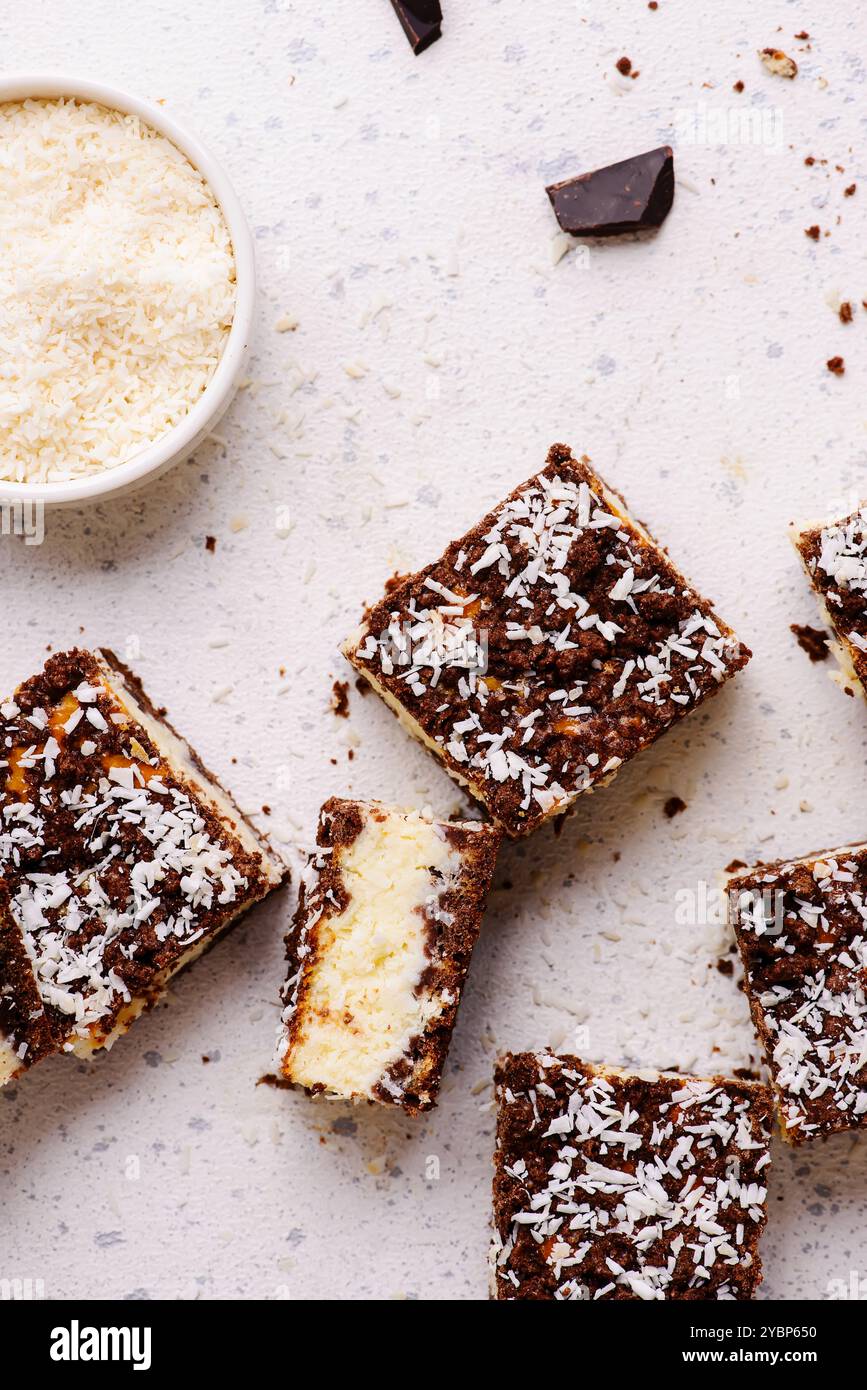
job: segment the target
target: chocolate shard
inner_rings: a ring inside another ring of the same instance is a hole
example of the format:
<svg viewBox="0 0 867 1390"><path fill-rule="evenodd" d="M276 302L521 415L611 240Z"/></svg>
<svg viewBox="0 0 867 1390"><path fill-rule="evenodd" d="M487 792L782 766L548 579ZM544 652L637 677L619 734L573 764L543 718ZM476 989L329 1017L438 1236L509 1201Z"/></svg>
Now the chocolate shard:
<svg viewBox="0 0 867 1390"><path fill-rule="evenodd" d="M439 0L390 0L414 53L418 55L441 37L441 28L443 17Z"/></svg>
<svg viewBox="0 0 867 1390"><path fill-rule="evenodd" d="M561 229L567 233L580 236L611 236L661 225L671 208L674 195L673 151L669 146L664 146L550 186L546 189Z"/></svg>

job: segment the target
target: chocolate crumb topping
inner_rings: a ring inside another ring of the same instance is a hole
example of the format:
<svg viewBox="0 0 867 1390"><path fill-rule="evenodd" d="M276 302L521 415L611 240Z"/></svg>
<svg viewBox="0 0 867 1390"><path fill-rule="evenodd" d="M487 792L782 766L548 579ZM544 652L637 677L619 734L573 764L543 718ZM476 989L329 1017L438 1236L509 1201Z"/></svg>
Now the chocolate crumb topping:
<svg viewBox="0 0 867 1390"><path fill-rule="evenodd" d="M865 1127L867 1115L867 845L827 851L803 859L760 864L728 882L732 922L744 966L746 991L756 1031L766 1053L782 1135L795 1145L817 1136Z"/></svg>
<svg viewBox="0 0 867 1390"><path fill-rule="evenodd" d="M491 1261L495 1296L501 1300L745 1300L751 1298L762 1277L757 1245L766 1219L770 1100L766 1087L730 1079L628 1073L587 1065L574 1056L523 1053L504 1056L495 1071L498 1117L494 1188L494 1238Z"/></svg>
<svg viewBox="0 0 867 1390"><path fill-rule="evenodd" d="M688 582L584 459L576 460L566 445L553 445L545 469L516 490L432 565L409 577L368 611L361 631L343 647L348 658L442 760L448 772L483 802L496 822L511 836L522 835L566 809L577 796L604 781L744 666L751 655Z"/></svg>
<svg viewBox="0 0 867 1390"><path fill-rule="evenodd" d="M794 542L826 618L833 627L840 644L839 651L834 644L835 654L843 657L844 675L849 675L850 664L862 686L867 682L867 503L857 511L842 519L795 533ZM792 627L803 647L800 633L815 630ZM817 655L814 660L824 659Z"/></svg>
<svg viewBox="0 0 867 1390"><path fill-rule="evenodd" d="M240 812L232 823L205 796L177 760L163 749L125 701L136 702L148 719L159 719L139 684L111 654L74 650L49 657L42 673L26 682L0 706L0 874L0 1029L27 1065L50 1050L100 1047L156 997L170 974L279 881L279 875L251 845L252 830L239 839ZM183 749L194 777L203 771L197 758L163 722L167 744Z"/></svg>

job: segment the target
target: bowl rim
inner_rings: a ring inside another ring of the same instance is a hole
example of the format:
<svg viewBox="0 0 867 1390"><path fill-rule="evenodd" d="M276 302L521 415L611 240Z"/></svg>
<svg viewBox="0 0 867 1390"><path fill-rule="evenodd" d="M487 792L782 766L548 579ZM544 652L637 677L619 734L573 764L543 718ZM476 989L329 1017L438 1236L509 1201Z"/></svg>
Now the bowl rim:
<svg viewBox="0 0 867 1390"><path fill-rule="evenodd" d="M252 237L242 207L225 170L203 144L159 105L114 85L61 72L41 71L0 76L0 103L68 97L74 100L91 101L141 118L176 145L207 182L218 202L229 231L235 262L236 294L234 315L224 349L213 376L188 414L166 434L123 464L101 470L93 476L61 482L27 483L0 480L0 504L33 503L49 505L83 503L104 499L141 482L179 460L229 402L245 360L252 327L255 298L255 263Z"/></svg>

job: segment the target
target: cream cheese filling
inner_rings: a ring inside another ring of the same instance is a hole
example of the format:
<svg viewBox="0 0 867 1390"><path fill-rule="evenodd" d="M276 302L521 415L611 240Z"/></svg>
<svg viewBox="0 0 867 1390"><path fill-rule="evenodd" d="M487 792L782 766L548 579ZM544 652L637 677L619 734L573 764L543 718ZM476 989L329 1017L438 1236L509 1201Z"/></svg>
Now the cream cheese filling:
<svg viewBox="0 0 867 1390"><path fill-rule="evenodd" d="M8 1039L0 1038L0 1088L11 1081L26 1063L26 1056L22 1059Z"/></svg>
<svg viewBox="0 0 867 1390"><path fill-rule="evenodd" d="M422 1034L453 999L420 986L430 959L426 947L428 927L424 915L438 912L440 894L457 880L462 862L460 854L449 846L442 828L414 813L382 812L382 821L368 815L357 839L340 856L340 869L350 902L342 913L320 919L312 933L316 951L304 984L295 1023L295 1040L284 1062L284 1073L300 1086L321 1087L338 1096L372 1098L377 1084L400 1093L387 1071L406 1054L411 1039Z"/></svg>

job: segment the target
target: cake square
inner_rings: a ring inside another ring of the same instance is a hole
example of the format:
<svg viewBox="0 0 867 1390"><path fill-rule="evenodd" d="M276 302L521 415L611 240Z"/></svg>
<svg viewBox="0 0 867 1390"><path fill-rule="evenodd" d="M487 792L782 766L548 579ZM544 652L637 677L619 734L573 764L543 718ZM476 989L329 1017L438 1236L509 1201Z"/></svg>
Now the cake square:
<svg viewBox="0 0 867 1390"><path fill-rule="evenodd" d="M486 806L491 817L509 836L520 836L568 808L577 796L611 779L617 770L745 665L751 654L691 587L645 530L584 459L576 460L565 445L553 445L543 471L522 485L430 566L395 583L344 645L344 654L400 718L407 729L441 760L450 775Z"/></svg>
<svg viewBox="0 0 867 1390"><path fill-rule="evenodd" d="M833 630L836 639L829 644L839 667L831 676L848 694L864 696L867 683L867 503L841 520L810 526L792 528L791 535L815 594L823 621Z"/></svg>
<svg viewBox="0 0 867 1390"><path fill-rule="evenodd" d="M111 1044L145 1008L158 1000L172 975L193 960L244 912L284 880L285 871L215 779L151 703L137 679L111 652L75 650L51 656L42 673L21 685L12 698L0 704L0 1085L51 1052L68 1051L83 1057Z"/></svg>
<svg viewBox="0 0 867 1390"><path fill-rule="evenodd" d="M782 1137L795 1144L837 1132L864 1128L867 1120L867 845L840 848L794 860L759 864L729 881L729 913L744 966L744 983L756 1032L765 1052Z"/></svg>
<svg viewBox="0 0 867 1390"><path fill-rule="evenodd" d="M754 1082L643 1071L637 1073L589 1065L570 1055L519 1053L502 1057L495 1073L498 1118L493 1195L492 1295L501 1300L750 1300L762 1277L758 1247L766 1216L770 1099L767 1088Z"/></svg>
<svg viewBox="0 0 867 1390"><path fill-rule="evenodd" d="M466 975L481 922L500 839L498 830L479 822L440 822L414 811L395 810L376 803L331 798L321 809L315 852L311 855L302 884L297 912L287 938L288 978L284 990L278 1061L283 1078L311 1094L396 1105L413 1114L431 1108L435 1103Z"/></svg>

